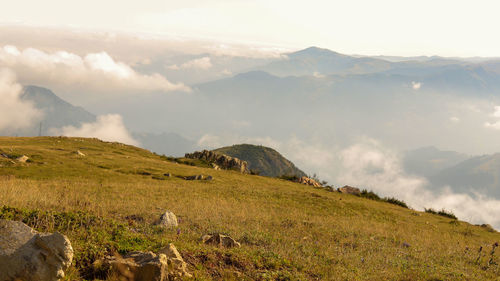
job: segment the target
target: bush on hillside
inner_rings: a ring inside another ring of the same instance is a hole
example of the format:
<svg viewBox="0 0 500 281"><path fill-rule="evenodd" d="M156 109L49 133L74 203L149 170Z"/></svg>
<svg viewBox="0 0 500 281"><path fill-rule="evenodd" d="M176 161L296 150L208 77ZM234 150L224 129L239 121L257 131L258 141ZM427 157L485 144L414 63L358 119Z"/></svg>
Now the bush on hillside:
<svg viewBox="0 0 500 281"><path fill-rule="evenodd" d="M381 199L377 194L372 191L368 191L365 189L363 189L359 195L361 197L373 200L380 201Z"/></svg>
<svg viewBox="0 0 500 281"><path fill-rule="evenodd" d="M392 204L400 206L405 208L409 208L407 204L404 201L397 199L393 197L386 197L381 200L383 201Z"/></svg>
<svg viewBox="0 0 500 281"><path fill-rule="evenodd" d="M360 194L357 195L357 196L365 198L372 200L385 202L396 205L406 208L409 208L407 204L403 201L395 198L393 197L388 197L382 198L372 191L368 191L365 189L363 189Z"/></svg>
<svg viewBox="0 0 500 281"><path fill-rule="evenodd" d="M299 180L299 177L296 175L282 175L277 178L290 181L294 181L294 182Z"/></svg>
<svg viewBox="0 0 500 281"><path fill-rule="evenodd" d="M438 215L449 218L454 219L456 220L457 218L453 213L453 212L443 209L439 211L437 211L431 208L425 208L425 212L433 214Z"/></svg>

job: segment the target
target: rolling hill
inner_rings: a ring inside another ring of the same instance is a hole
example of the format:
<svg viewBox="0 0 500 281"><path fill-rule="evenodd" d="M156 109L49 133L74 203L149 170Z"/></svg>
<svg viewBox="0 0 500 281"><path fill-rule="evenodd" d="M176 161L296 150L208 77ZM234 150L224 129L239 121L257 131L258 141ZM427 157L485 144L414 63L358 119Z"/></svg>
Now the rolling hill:
<svg viewBox="0 0 500 281"><path fill-rule="evenodd" d="M238 158L245 161L249 164L249 169L260 174L262 176L277 177L285 175L290 176L296 176L301 177L307 175L295 166L292 162L288 160L275 150L271 148L262 146L247 144L240 144L238 145L234 145L213 150L219 153Z"/></svg>
<svg viewBox="0 0 500 281"><path fill-rule="evenodd" d="M495 280L500 273L498 253L489 254L493 243L499 241L500 234L460 221L365 198L318 189L279 179L250 175L180 164L142 149L118 143L107 143L96 139L53 137L25 138L0 137L0 201L0 219L21 220L40 231L58 231L68 236L75 251L74 261L67 275L66 280L103 280L106 276L95 267L95 261L107 254L150 250L155 252L171 242L178 248L195 280ZM221 248L201 243L199 238L206 233L222 232L241 242L241 248ZM179 229L161 230L153 224L166 209L174 212L180 219ZM212 181L187 181L183 177L196 174L211 175ZM12 159L24 154L31 159L24 164Z"/></svg>

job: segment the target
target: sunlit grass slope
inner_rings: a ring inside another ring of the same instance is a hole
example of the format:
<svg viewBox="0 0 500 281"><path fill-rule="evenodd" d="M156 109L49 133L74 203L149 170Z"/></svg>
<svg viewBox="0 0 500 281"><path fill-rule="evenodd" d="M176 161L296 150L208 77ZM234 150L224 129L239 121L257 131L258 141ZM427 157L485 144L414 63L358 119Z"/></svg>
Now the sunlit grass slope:
<svg viewBox="0 0 500 281"><path fill-rule="evenodd" d="M30 161L23 163L0 156L0 217L22 220L41 231L60 231L69 237L76 252L74 263L68 278L77 280L103 278L99 270L92 267L93 262L107 253L114 252L124 253L133 250L157 250L173 241L189 265L189 271L199 280L495 280L499 280L499 253L491 253L492 244L500 240L500 234L467 223L354 196L330 192L282 180L178 164L145 150L116 143L107 143L95 139L44 137L36 138L15 138L1 137L0 152L11 158L22 155L28 156ZM242 243L242 248L224 249L199 243L201 235L214 232L226 233ZM172 210L180 219L179 229L164 231L152 224L166 210ZM197 174L212 175L213 181L187 181L179 177ZM79 156L78 150L87 156Z"/></svg>

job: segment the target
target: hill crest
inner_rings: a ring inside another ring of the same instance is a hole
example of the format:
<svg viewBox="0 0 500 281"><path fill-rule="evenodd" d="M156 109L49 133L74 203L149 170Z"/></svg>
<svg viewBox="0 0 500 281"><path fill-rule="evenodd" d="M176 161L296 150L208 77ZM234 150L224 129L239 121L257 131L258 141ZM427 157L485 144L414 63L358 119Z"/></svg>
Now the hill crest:
<svg viewBox="0 0 500 281"><path fill-rule="evenodd" d="M246 161L250 170L259 173L260 175L272 177L277 177L285 175L288 176L294 176L301 177L307 175L303 171L296 167L294 163L284 157L277 151L271 148L259 145L245 144L240 144L219 148L212 151L223 154Z"/></svg>

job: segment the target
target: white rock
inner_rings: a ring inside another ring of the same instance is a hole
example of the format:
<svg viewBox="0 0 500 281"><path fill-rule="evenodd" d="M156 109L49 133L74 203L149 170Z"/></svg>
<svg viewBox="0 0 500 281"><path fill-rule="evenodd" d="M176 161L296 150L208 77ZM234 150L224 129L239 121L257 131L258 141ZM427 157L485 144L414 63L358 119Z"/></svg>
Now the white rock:
<svg viewBox="0 0 500 281"><path fill-rule="evenodd" d="M166 211L160 218L159 225L160 225L166 228L173 228L178 226L178 221L176 215L172 212L170 211Z"/></svg>
<svg viewBox="0 0 500 281"><path fill-rule="evenodd" d="M38 233L23 223L15 221L0 220L0 281L22 280L25 281L57 281L65 276L64 272L68 269L72 261L73 255L73 250L70 242L67 237L57 232L53 234L43 233Z"/></svg>

